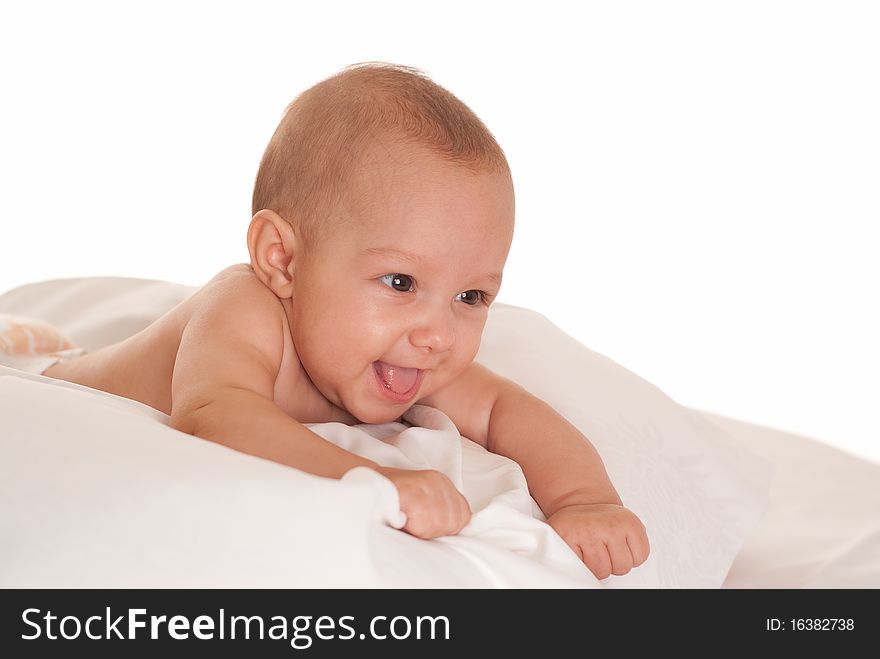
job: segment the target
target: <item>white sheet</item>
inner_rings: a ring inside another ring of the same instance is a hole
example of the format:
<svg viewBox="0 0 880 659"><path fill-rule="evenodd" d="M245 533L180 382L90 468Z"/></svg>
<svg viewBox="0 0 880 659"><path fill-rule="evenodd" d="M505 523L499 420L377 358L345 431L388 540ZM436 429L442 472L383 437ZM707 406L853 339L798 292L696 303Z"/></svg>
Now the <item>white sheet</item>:
<svg viewBox="0 0 880 659"><path fill-rule="evenodd" d="M193 438L169 437L156 426L165 416L145 406L67 383L27 375L0 367L0 398L5 439L10 437L9 409L33 411L20 417L30 430L16 437L13 451L4 441L0 466L0 497L4 522L0 538L0 582L4 586L97 586L102 585L427 586L572 585L570 580L548 569L531 581L545 536L520 514L533 505L521 490L521 471L464 439L460 443L463 464L470 466L461 483L478 514L462 540L419 541L382 525L394 517L396 494L370 475L352 473L343 484L303 474ZM726 588L773 587L880 587L880 466L810 439L703 412L704 419L721 427L777 465L766 512L747 538L722 586ZM378 452L400 466L419 445L415 427L398 451L390 444ZM324 514L342 510L342 516L328 520L297 504L303 491L320 502ZM520 536L503 526L492 531L493 515L502 511L524 526ZM374 439L328 427L352 446ZM500 490L495 512L486 509L492 484ZM404 427L390 423L383 429L390 434ZM528 560L517 566L518 545ZM551 537L553 549L564 549ZM488 563L484 556L498 548ZM492 461L498 470L490 479ZM66 396L52 396L61 388Z"/></svg>
<svg viewBox="0 0 880 659"><path fill-rule="evenodd" d="M396 491L387 479L367 469L352 470L340 482L309 475L170 430L164 415L143 405L89 389L0 367L0 396L5 410L25 411L4 443L0 496L4 523L0 582L5 586L302 586L517 586L596 587L598 583L551 528L531 515L536 511L518 465L460 437L448 418L433 409L416 405L406 418L425 427L407 427L401 423L350 427L337 423L312 425L313 429L338 445L393 467L441 469L468 498L476 515L461 536L422 542L384 524L401 522Z"/></svg>
<svg viewBox="0 0 880 659"><path fill-rule="evenodd" d="M703 412L708 421L724 429L744 446L773 462L776 468L770 491L769 506L758 524L748 536L724 583L725 588L880 588L880 464L850 454L813 439Z"/></svg>
<svg viewBox="0 0 880 659"><path fill-rule="evenodd" d="M315 430L389 464L439 467L458 483L478 514L461 536L425 542L393 529L381 520L394 519L387 481L372 474L356 482L326 481L178 433L166 427L155 410L78 386L6 370L0 378L0 414L4 478L0 487L0 511L4 520L0 585L72 585L501 586L590 587L598 583L545 523L527 492L518 466L455 436L436 412L413 411L425 428L324 426ZM603 580L602 587L720 587L743 542L766 507L772 467L699 414L687 410L641 378L575 341L534 311L496 304L492 308L478 359L546 400L593 441L625 503L645 521L652 547L651 559L628 575ZM75 343L93 349L137 331L192 291L169 283L111 278L33 283L0 296L0 310L38 317L58 325Z"/></svg>

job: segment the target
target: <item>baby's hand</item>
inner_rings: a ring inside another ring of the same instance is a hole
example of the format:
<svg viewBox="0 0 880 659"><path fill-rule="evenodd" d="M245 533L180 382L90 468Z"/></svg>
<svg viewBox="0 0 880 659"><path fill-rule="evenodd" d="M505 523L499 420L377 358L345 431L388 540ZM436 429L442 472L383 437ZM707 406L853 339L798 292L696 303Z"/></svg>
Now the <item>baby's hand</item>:
<svg viewBox="0 0 880 659"><path fill-rule="evenodd" d="M381 467L377 471L391 480L398 490L401 510L406 514L407 520L403 530L419 538L428 539L446 535L455 535L470 521L471 511L465 498L445 475L435 470L423 470L419 471Z"/></svg>
<svg viewBox="0 0 880 659"><path fill-rule="evenodd" d="M645 527L635 514L621 505L609 504L576 504L563 507L552 514L547 521L566 542L598 579L603 579L612 574L620 576L645 562L650 550Z"/></svg>

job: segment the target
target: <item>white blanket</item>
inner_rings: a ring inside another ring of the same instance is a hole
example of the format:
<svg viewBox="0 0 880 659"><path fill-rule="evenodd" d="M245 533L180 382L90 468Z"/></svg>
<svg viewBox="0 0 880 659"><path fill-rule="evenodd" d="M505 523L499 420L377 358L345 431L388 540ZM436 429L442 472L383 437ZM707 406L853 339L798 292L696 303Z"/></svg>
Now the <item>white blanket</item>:
<svg viewBox="0 0 880 659"><path fill-rule="evenodd" d="M478 360L547 401L594 442L624 503L646 523L652 551L647 562L627 575L598 582L542 517L516 464L460 437L445 415L429 408L413 407L403 424L349 427L335 423L311 426L331 441L388 466L437 469L446 473L467 497L476 515L458 536L422 541L392 527L401 524L396 492L390 482L370 470L354 470L340 481L320 478L171 430L164 415L144 405L74 384L0 367L0 586L171 587L177 586L386 587L720 587L745 539L766 509L772 467L698 413L685 409L648 382L580 344L533 311L495 303L491 310ZM0 296L0 311L40 317L60 327L75 343L93 349L137 331L192 291L162 282L97 278L37 283Z"/></svg>
<svg viewBox="0 0 880 659"><path fill-rule="evenodd" d="M415 427L397 423L349 427L339 423L311 424L311 428L335 444L391 467L442 470L466 496L475 514L461 535L425 542L389 527L403 525L395 488L386 478L366 468L353 469L339 482L309 475L165 428L166 415L134 402L79 386L3 369L0 373L0 394L5 406L26 412L4 444L2 489L4 536L1 573L3 586L113 586L123 582L131 586L225 585L232 586L571 586L594 587L599 583L542 519L517 464L461 437L447 416L431 408L415 405L405 418ZM90 501L72 501L70 510L43 510L43 516L23 502L64 506L64 491L81 494L90 483ZM25 471L30 475L26 490L13 474ZM180 477L197 473L198 491ZM235 522L218 538L218 525L225 519ZM156 471L166 474L157 484Z"/></svg>

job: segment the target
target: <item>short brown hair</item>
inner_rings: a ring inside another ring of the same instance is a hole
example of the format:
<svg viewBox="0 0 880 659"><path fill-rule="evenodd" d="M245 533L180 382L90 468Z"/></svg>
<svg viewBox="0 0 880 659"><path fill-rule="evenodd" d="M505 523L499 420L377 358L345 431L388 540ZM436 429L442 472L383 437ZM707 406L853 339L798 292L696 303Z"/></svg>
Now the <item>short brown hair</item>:
<svg viewBox="0 0 880 659"><path fill-rule="evenodd" d="M460 100L415 68L372 62L353 65L303 92L287 108L262 157L253 192L252 213L269 208L296 225L307 243L313 244L321 238L335 208L346 199L347 185L360 155L375 140L390 135L428 148L449 161L479 171L498 171L511 175L504 153L482 121Z"/></svg>

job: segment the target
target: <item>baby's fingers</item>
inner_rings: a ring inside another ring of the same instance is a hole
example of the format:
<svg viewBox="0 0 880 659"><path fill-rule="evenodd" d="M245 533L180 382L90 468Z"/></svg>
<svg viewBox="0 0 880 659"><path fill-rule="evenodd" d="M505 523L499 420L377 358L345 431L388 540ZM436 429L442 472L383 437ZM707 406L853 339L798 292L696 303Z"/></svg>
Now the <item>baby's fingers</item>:
<svg viewBox="0 0 880 659"><path fill-rule="evenodd" d="M454 489L433 499L421 501L419 505L414 507L403 530L419 538L427 539L456 534L470 521L471 511L465 498Z"/></svg>
<svg viewBox="0 0 880 659"><path fill-rule="evenodd" d="M452 488L447 494L448 499L446 508L448 512L447 523L446 527L448 535L456 535L469 523L472 513L466 498L456 489Z"/></svg>
<svg viewBox="0 0 880 659"><path fill-rule="evenodd" d="M457 534L470 522L472 516L472 512L466 499L462 496L460 501L461 511L460 522L458 527L454 533Z"/></svg>
<svg viewBox="0 0 880 659"><path fill-rule="evenodd" d="M602 580L611 575L613 567L611 558L607 547L603 541L593 541L588 544L584 544L576 547L570 543L569 544L581 557L583 562L587 566L597 579Z"/></svg>
<svg viewBox="0 0 880 659"><path fill-rule="evenodd" d="M650 552L650 544L646 533L642 530L641 532L628 534L627 538L627 542L633 561L633 567L638 567L646 561Z"/></svg>
<svg viewBox="0 0 880 659"><path fill-rule="evenodd" d="M427 540L432 539L450 534L450 525L448 519L436 511L425 511L420 514L414 515L408 518L408 522L403 528L404 531L416 537Z"/></svg>
<svg viewBox="0 0 880 659"><path fill-rule="evenodd" d="M626 574L632 570L633 566L633 557L625 538L620 541L616 540L609 542L607 546L612 566L612 573L617 576L621 576Z"/></svg>

